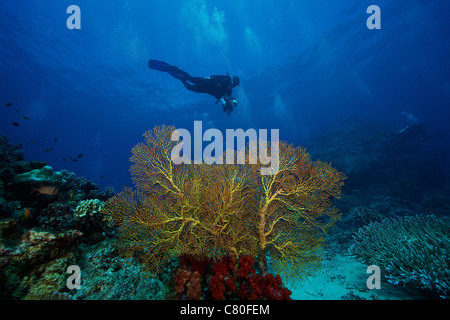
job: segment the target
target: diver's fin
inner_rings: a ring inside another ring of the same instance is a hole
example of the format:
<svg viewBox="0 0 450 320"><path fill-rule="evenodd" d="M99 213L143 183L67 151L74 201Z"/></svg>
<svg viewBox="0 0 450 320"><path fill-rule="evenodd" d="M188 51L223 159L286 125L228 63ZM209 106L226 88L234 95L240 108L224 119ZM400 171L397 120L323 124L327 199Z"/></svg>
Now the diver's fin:
<svg viewBox="0 0 450 320"><path fill-rule="evenodd" d="M148 63L149 68L159 71L167 72L168 73L173 77L180 80L185 81L190 77L187 73L179 69L178 67L170 65L168 63L156 60L154 60L150 59Z"/></svg>
<svg viewBox="0 0 450 320"><path fill-rule="evenodd" d="M156 60L154 60L150 59L148 63L149 68L160 71L166 72L173 71L175 67L168 64L168 63Z"/></svg>

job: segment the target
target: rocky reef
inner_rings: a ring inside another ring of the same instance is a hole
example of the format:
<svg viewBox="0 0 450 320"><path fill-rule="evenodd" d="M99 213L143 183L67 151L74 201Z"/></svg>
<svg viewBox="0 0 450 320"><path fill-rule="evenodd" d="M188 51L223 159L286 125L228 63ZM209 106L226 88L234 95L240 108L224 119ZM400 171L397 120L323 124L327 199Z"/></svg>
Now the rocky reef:
<svg viewBox="0 0 450 320"><path fill-rule="evenodd" d="M165 291L163 284L158 278L150 276L142 271L140 266L135 260L121 258L112 244L114 239L115 229L108 217L101 213L105 201L115 194L112 188L101 190L95 183L66 170L54 171L52 167L43 162L25 161L20 145L11 145L5 135L0 138L0 299L162 299ZM66 269L73 264L82 270L83 276L81 290L68 289L67 283L69 276Z"/></svg>

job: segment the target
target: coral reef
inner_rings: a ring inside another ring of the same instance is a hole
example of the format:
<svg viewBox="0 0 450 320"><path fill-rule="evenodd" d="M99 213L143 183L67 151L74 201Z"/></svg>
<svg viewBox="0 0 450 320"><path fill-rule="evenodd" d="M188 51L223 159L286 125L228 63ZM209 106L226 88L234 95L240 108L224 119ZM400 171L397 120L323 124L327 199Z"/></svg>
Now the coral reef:
<svg viewBox="0 0 450 320"><path fill-rule="evenodd" d="M91 200L86 200L80 201L74 211L75 219L80 220L89 220L98 219L98 216L100 216L100 213L104 206L104 202L101 201L97 199L89 199Z"/></svg>
<svg viewBox="0 0 450 320"><path fill-rule="evenodd" d="M134 259L124 259L119 256L117 251L111 240L105 240L89 246L83 246L83 253L76 262L82 271L81 288L78 290L74 289L69 292L73 299L82 300L159 300L165 299L169 289L165 285L168 281L169 271L160 276L153 275L145 272L140 264ZM66 293L67 289L61 292Z"/></svg>
<svg viewBox="0 0 450 320"><path fill-rule="evenodd" d="M0 135L0 167L3 168L8 167L17 163L18 162L23 161L23 153L21 145L14 145L10 144L9 140L6 136L2 135Z"/></svg>
<svg viewBox="0 0 450 320"><path fill-rule="evenodd" d="M80 201L74 211L74 217L79 223L83 225L80 229L87 228L90 226L96 225L98 226L103 224L105 228L112 224L110 216L102 214L101 212L105 204L106 203L97 199L90 199L88 200L84 200Z"/></svg>
<svg viewBox="0 0 450 320"><path fill-rule="evenodd" d="M345 176L321 161L312 162L305 150L282 143L279 144L279 172L270 176L261 174L262 165L206 165L175 165L171 158L171 151L175 144L170 137L175 128L162 126L145 133L146 143L139 144L133 148L131 173L138 192L127 189L107 202L103 211L112 217L119 231L119 250L129 257L139 253L150 271L159 272L164 264L176 257L189 255L198 260L212 259L216 261L223 256L237 255L241 256L250 254L257 257L261 274L267 273L267 254L271 257L274 270L293 282L297 282L313 273L319 265L325 234L341 216L333 204L333 198L338 198ZM248 146L246 154L250 154L252 146Z"/></svg>
<svg viewBox="0 0 450 320"><path fill-rule="evenodd" d="M78 247L83 233L74 230L56 234L32 229L23 234L18 245L12 248L0 246L0 277L5 280L0 283L2 298L42 299L54 292L59 290L65 286L65 267L74 263L75 259L76 250L72 250ZM17 226L9 226L13 228Z"/></svg>
<svg viewBox="0 0 450 320"><path fill-rule="evenodd" d="M374 264L385 270L387 279L392 283L415 287L430 290L444 297L448 297L449 293L450 279L449 269L450 241L448 237L450 229L450 224L448 218L439 219L432 216L410 216L387 219L377 222L373 222L359 229L354 236L355 243L350 251L367 264Z"/></svg>
<svg viewBox="0 0 450 320"><path fill-rule="evenodd" d="M51 166L46 165L39 169L36 169L14 176L13 181L14 183L18 184L37 185L35 186L44 185L50 185L55 187L59 187L66 182L60 172L54 172Z"/></svg>
<svg viewBox="0 0 450 320"><path fill-rule="evenodd" d="M103 203L100 199L106 199L115 193L110 189L102 191L93 183L76 176L66 170L57 173L49 166L42 162L25 162L20 146L12 146L5 137L0 136L0 162L2 166L0 170L0 299L51 299L59 297L69 297L66 281L67 275L65 271L68 265L76 264L82 252L80 248L81 243L89 245L104 241L115 232L106 217L100 214ZM32 189L39 187L39 191Z"/></svg>
<svg viewBox="0 0 450 320"><path fill-rule="evenodd" d="M101 189L94 183L67 170L53 171L42 161L25 161L20 145L12 146L6 137L0 135L0 299L48 299L52 300L119 299L288 299L429 299L448 298L448 213L450 209L450 188L440 168L444 153L425 154L420 151L423 141L399 141L391 129L378 125L347 123L331 129L319 140L309 142L308 151L313 157L333 162L333 166L347 173L349 180L339 201L331 201L339 197L343 176L326 164L312 161L304 150L280 143L279 174L262 178L259 165L228 166L184 165L170 166L170 131L163 127L146 134L146 142L133 148L132 176L138 191L126 190L117 196L112 188ZM377 262L382 269L382 290L367 290L365 266ZM318 269L320 259L323 270L291 295L281 282L290 285L292 277L305 278ZM68 265L78 265L82 273L80 289L67 289ZM34 193L33 189L52 185L58 188L57 194ZM50 178L39 182L21 179L40 176ZM339 217L335 205L343 213L341 222L332 228ZM434 213L435 217L414 216L422 212ZM352 245L353 257L347 254Z"/></svg>

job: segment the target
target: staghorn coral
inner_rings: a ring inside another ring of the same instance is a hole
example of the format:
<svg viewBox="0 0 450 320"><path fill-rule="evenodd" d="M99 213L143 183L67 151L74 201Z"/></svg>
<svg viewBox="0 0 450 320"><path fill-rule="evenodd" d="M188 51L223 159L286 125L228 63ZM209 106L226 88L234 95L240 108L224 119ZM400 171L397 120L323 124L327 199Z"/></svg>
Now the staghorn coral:
<svg viewBox="0 0 450 320"><path fill-rule="evenodd" d="M216 261L223 256L258 255L261 273L267 272L266 254L270 255L274 261L273 266L276 271L292 280L302 275L308 276L316 268L324 242L323 235L341 216L332 204L332 197L339 197L344 175L322 162L312 162L308 154L301 148L294 148L284 143L280 143L279 171L270 177L261 175L261 165L247 164L208 165L204 163L192 165L181 164L175 165L171 158L171 152L176 143L171 141L171 134L175 128L162 126L145 133L146 143L141 143L133 148L131 173L138 192L127 189L107 202L103 211L111 216L119 231L119 249L129 257L138 253L150 271L158 272L167 261L186 254L198 260L212 259ZM250 151L251 145L245 151Z"/></svg>
<svg viewBox="0 0 450 320"><path fill-rule="evenodd" d="M354 236L355 242L351 249L352 253L359 259L368 264L374 264L386 270L388 282L399 284L430 290L444 297L448 297L450 284L449 265L450 242L449 237L450 226L448 218L441 219L431 216L408 216L382 220L381 222L373 222L359 229Z"/></svg>

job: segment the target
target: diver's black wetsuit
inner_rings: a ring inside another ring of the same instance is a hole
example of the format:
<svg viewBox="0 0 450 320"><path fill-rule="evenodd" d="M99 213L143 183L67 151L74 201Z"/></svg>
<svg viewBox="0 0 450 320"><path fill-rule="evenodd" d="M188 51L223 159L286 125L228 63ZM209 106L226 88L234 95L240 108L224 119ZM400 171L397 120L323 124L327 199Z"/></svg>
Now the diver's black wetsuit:
<svg viewBox="0 0 450 320"><path fill-rule="evenodd" d="M155 70L167 72L168 73L175 78L181 80L183 84L188 90L199 93L206 93L212 95L217 99L216 103L223 98L226 104L224 107L224 111L231 112L236 105L235 101L232 97L232 89L239 84L239 77L234 77L232 78L228 75L213 75L209 77L193 77L184 71L175 66L170 65L164 62L155 60L149 60L149 67Z"/></svg>
<svg viewBox="0 0 450 320"><path fill-rule="evenodd" d="M188 90L200 93L205 93L209 94L213 96L218 100L225 96L231 97L233 85L232 80L230 76L218 75L213 75L207 78L203 77L193 77L185 72L180 70L183 75L186 75L182 78L179 78L183 84Z"/></svg>

